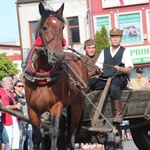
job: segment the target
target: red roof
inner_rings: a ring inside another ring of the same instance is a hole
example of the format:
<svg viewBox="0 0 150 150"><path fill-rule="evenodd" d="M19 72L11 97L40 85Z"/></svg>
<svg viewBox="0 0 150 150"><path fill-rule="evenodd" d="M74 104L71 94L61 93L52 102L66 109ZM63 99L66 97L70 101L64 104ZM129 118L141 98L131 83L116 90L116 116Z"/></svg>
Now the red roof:
<svg viewBox="0 0 150 150"><path fill-rule="evenodd" d="M17 60L21 60L21 54L17 54L19 55L14 55L6 56L6 57L11 59L13 61Z"/></svg>

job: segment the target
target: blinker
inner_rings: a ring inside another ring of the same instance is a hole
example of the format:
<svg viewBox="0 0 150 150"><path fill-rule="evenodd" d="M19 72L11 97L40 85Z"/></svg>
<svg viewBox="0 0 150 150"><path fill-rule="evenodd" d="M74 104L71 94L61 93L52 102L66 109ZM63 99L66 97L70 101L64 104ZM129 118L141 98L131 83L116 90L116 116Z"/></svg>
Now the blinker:
<svg viewBox="0 0 150 150"><path fill-rule="evenodd" d="M66 45L66 41L63 37L62 44L62 46L65 47Z"/></svg>
<svg viewBox="0 0 150 150"><path fill-rule="evenodd" d="M41 37L40 36L35 40L34 45L37 46L42 46L43 45L43 41Z"/></svg>

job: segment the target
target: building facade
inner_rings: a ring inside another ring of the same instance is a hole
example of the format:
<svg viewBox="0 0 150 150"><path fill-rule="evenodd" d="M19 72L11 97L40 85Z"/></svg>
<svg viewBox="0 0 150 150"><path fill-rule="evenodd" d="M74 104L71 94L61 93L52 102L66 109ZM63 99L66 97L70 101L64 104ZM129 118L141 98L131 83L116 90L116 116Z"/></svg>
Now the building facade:
<svg viewBox="0 0 150 150"><path fill-rule="evenodd" d="M51 9L55 11L64 3L64 9L63 16L66 20L66 24L64 30L64 38L65 38L67 42L67 46L71 46L82 53L83 53L83 45L85 40L89 38L89 33L87 18L87 9L86 0L36 0L18 0L16 4L17 8L18 20L19 31L20 37L20 41L23 53L23 59L24 61L26 57L34 42L35 38L35 34L36 28L40 19L40 16L38 8L39 3L42 2L45 6L47 8Z"/></svg>
<svg viewBox="0 0 150 150"><path fill-rule="evenodd" d="M21 53L21 49L19 43L13 42L8 42L4 43L0 43L0 54L5 53L7 58L11 59L12 62L16 64L17 64L17 69L21 72L22 72L21 63L22 65Z"/></svg>
<svg viewBox="0 0 150 150"><path fill-rule="evenodd" d="M146 77L150 76L150 30L149 26L150 22L150 1L148 0L139 0L141 1L133 0L87 0L88 11L88 15L90 20L89 28L90 26L90 36L93 37L96 32L96 31L100 31L102 26L105 26L107 30L109 36L109 30L110 30L115 27L123 30L123 37L121 45L127 48L130 52L135 68L138 67L143 67L144 71L143 76ZM136 76L135 75L135 70L134 68L131 74L131 78Z"/></svg>

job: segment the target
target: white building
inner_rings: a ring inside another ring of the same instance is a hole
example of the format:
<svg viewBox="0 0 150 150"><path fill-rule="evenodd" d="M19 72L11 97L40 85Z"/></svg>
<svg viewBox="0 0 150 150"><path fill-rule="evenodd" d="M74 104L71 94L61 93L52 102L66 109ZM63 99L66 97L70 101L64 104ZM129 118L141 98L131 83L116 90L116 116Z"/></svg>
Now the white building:
<svg viewBox="0 0 150 150"><path fill-rule="evenodd" d="M73 45L73 48L82 53L84 52L83 47L84 41L89 38L89 30L87 24L87 9L86 0L41 0L43 1L37 0L18 0L16 4L17 4L18 22L20 38L21 45L23 53L23 59L25 59L28 52L31 48L35 39L34 38L36 27L38 22L40 18L40 16L38 8L39 3L41 2L47 7L51 9L52 8L55 12L64 2L64 10L63 15L66 21L66 25L64 29L64 38L65 38L67 42L67 46L69 46Z"/></svg>

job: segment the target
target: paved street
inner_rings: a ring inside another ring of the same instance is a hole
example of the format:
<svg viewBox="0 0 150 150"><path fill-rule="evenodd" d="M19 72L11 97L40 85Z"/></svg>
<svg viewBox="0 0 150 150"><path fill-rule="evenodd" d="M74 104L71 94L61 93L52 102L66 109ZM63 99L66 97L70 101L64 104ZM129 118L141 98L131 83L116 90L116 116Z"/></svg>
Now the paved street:
<svg viewBox="0 0 150 150"><path fill-rule="evenodd" d="M129 140L131 141L125 141L124 144L124 150L138 150L138 149L135 145L133 141L134 140Z"/></svg>

